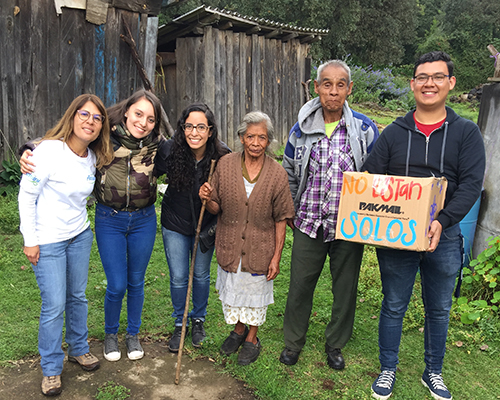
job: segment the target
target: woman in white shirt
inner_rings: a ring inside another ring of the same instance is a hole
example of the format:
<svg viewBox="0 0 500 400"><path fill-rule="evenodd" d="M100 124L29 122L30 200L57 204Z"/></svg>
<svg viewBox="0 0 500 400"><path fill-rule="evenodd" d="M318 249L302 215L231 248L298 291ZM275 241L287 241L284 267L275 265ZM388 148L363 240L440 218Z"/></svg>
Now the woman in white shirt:
<svg viewBox="0 0 500 400"><path fill-rule="evenodd" d="M68 359L81 365L84 370L91 371L99 368L99 360L89 352L87 340L87 301L85 296L88 274L89 259L93 236L87 214L86 202L94 187L96 169L111 162L113 155L110 143L106 109L100 99L94 95L84 94L74 100L58 123L48 131L33 153L33 160L37 166L36 172L22 176L19 195L20 229L24 238L24 252L33 267L42 298L42 304L39 325L39 349L43 374L42 391L44 395L58 395L62 390L60 377L63 368L64 354L61 348L64 313L66 321L66 333L65 340L68 345Z"/></svg>

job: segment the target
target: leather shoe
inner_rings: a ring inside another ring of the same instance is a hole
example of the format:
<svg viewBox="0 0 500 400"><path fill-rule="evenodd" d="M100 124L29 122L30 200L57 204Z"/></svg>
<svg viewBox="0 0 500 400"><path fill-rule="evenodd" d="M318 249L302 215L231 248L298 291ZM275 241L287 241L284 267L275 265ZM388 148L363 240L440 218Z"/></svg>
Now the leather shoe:
<svg viewBox="0 0 500 400"><path fill-rule="evenodd" d="M327 354L327 359L328 365L332 368L337 370L341 370L345 368L345 362L343 356L341 352L341 349L337 348L333 348L326 344L325 346L325 350Z"/></svg>
<svg viewBox="0 0 500 400"><path fill-rule="evenodd" d="M240 351L238 355L238 365L248 365L256 361L259 356L261 348L261 344L259 339L257 337L257 344L247 341L244 342Z"/></svg>
<svg viewBox="0 0 500 400"><path fill-rule="evenodd" d="M220 349L220 354L228 356L238 351L241 345L244 343L249 331L248 327L245 324L245 330L243 334L239 335L233 330L228 337L224 341Z"/></svg>
<svg viewBox="0 0 500 400"><path fill-rule="evenodd" d="M282 351L282 352L279 359L280 362L286 365L294 365L297 363L300 352L301 351L296 351L286 348Z"/></svg>

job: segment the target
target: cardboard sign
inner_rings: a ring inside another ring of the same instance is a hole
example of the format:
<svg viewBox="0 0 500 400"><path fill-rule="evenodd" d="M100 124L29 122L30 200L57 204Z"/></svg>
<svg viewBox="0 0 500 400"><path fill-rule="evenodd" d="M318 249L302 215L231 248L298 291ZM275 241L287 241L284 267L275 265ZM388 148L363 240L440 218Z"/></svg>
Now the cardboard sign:
<svg viewBox="0 0 500 400"><path fill-rule="evenodd" d="M344 172L342 191L339 208L336 230L336 238L356 242L407 250L424 251L429 247L429 240L427 236L432 221L436 218L443 207L446 193L447 183L446 178L418 178L402 176L377 175L355 172Z"/></svg>

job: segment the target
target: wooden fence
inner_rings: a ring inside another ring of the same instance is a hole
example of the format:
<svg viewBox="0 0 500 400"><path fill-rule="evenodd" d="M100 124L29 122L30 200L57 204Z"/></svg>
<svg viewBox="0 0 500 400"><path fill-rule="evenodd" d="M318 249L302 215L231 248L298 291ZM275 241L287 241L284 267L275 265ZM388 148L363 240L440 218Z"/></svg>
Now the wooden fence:
<svg viewBox="0 0 500 400"><path fill-rule="evenodd" d="M170 120L174 126L183 108L196 101L205 102L214 112L222 140L234 149L238 147L239 141L236 134L237 127L246 113L256 110L261 110L269 115L275 126L277 145L286 143L289 131L297 119L298 111L306 100L301 82L309 80L310 72L309 46L293 39L286 42L275 39L269 39L256 34L248 35L242 32L235 32L228 30L219 30L207 25L203 35L177 39L175 54L176 64L168 66L163 71L165 86L157 81L156 90L161 98Z"/></svg>
<svg viewBox="0 0 500 400"><path fill-rule="evenodd" d="M73 99L83 93L93 93L100 97L107 107L125 98L143 85L131 57L129 48L119 37L124 32L122 18L127 22L144 60L151 60L151 72L153 72L156 49L157 18L109 6L105 25L95 25L86 21L86 10L64 8L61 15L56 14L53 0L1 0L0 12L0 161L11 156L11 149L16 150L19 145L29 139L43 135L62 115Z"/></svg>

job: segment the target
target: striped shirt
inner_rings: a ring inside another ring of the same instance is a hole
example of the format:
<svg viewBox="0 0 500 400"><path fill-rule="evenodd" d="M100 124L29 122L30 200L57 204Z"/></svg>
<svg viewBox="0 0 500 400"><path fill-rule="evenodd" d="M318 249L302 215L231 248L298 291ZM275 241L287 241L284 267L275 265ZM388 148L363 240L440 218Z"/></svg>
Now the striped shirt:
<svg viewBox="0 0 500 400"><path fill-rule="evenodd" d="M343 116L330 138L326 136L314 144L311 150L308 168L308 174L306 187L301 197L295 220L295 226L302 232L312 238L316 238L319 227L323 226L323 242L329 242L335 240L335 231L343 177L342 172L347 171L354 171L355 165L352 150L349 142L345 120Z"/></svg>

